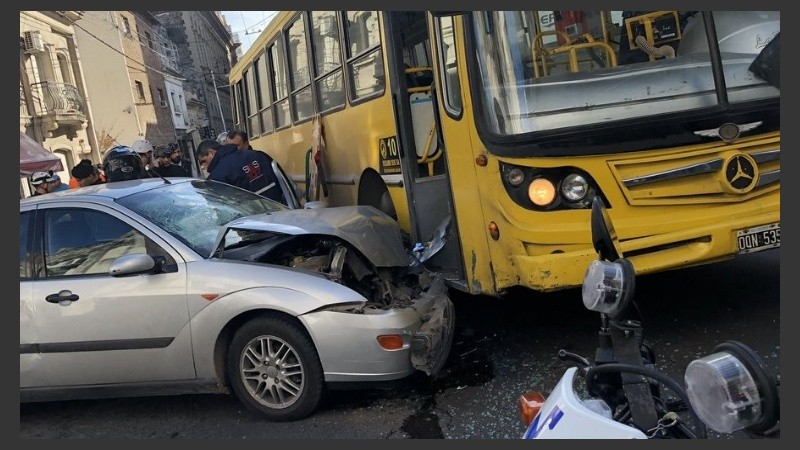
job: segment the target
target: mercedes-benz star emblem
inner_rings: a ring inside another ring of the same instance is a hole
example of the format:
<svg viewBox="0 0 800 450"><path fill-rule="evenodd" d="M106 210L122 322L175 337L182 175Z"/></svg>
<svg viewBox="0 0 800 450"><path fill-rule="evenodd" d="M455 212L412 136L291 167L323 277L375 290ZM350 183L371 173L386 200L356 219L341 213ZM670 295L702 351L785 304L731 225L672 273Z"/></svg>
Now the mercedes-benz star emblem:
<svg viewBox="0 0 800 450"><path fill-rule="evenodd" d="M748 192L754 188L758 177L758 173L757 166L753 158L745 154L737 154L727 160L724 169L725 180L733 192L740 193L744 193Z"/></svg>

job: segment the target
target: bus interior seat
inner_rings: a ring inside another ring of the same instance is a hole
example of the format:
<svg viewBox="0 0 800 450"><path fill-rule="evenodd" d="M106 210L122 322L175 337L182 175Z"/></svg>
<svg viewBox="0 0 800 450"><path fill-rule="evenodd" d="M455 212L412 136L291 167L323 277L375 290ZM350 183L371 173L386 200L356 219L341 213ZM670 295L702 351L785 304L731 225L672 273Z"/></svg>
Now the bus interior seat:
<svg viewBox="0 0 800 450"><path fill-rule="evenodd" d="M438 141L436 138L436 132L434 124L434 116L431 91L411 93L409 98L410 102L416 151L418 158L429 157L434 155L438 150ZM429 133L433 133L433 136L429 139Z"/></svg>

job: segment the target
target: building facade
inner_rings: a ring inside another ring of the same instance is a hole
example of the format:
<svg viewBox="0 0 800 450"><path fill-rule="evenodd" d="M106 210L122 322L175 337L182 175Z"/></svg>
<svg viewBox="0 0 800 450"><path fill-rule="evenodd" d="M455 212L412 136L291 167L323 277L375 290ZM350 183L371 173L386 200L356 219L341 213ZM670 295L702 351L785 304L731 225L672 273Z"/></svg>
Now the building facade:
<svg viewBox="0 0 800 450"><path fill-rule="evenodd" d="M70 169L81 159L86 158L99 161L99 152L94 133L92 117L82 63L83 55L77 44L74 24L83 17L84 11L20 11L20 129L62 160L64 171L59 174L64 181L68 181ZM31 186L21 180L21 196L29 195Z"/></svg>
<svg viewBox="0 0 800 450"><path fill-rule="evenodd" d="M152 13L166 28L169 39L177 45L179 71L185 77L184 88L188 95L187 102L190 127L197 128L203 138L214 138L219 132L231 130L232 126L230 90L228 86L228 74L236 46L232 39L229 29L222 19L221 13L213 11L160 11ZM192 119L197 119L199 123L192 123Z"/></svg>
<svg viewBox="0 0 800 450"><path fill-rule="evenodd" d="M98 139L104 149L120 144L129 145L135 140L141 138L149 140L154 146L177 142L188 128L188 111L184 87L185 77L180 71L177 45L169 39L166 28L152 13L144 11L89 11L81 21L78 36L81 46L88 49L84 64L90 89L96 93L94 108L97 119Z"/></svg>
<svg viewBox="0 0 800 450"><path fill-rule="evenodd" d="M199 140L231 129L231 99L227 76L237 44L232 40L230 30L219 12L209 11L20 11L20 130L60 157L64 167L61 178L67 180L74 165L86 158L100 164L106 150L116 145L129 145L136 139L145 138L155 145L177 142L189 152ZM26 181L21 179L20 193L23 197L31 193Z"/></svg>

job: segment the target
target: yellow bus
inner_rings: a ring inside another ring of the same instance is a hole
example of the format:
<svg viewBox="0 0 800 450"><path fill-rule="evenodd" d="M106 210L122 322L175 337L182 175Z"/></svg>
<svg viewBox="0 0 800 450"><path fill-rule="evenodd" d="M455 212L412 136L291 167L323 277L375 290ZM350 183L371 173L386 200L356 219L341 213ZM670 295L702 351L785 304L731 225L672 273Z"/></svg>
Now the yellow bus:
<svg viewBox="0 0 800 450"><path fill-rule="evenodd" d="M591 200L598 195L609 208L623 250L640 274L715 262L780 246L780 164L779 11L286 11L278 14L230 72L236 127L248 131L252 146L273 156L289 177L310 192L314 123L321 123L324 147L322 192L327 206L370 204L395 218L428 265L444 273L450 286L472 294L499 296L517 285L544 292L578 286L593 255L589 222Z"/></svg>

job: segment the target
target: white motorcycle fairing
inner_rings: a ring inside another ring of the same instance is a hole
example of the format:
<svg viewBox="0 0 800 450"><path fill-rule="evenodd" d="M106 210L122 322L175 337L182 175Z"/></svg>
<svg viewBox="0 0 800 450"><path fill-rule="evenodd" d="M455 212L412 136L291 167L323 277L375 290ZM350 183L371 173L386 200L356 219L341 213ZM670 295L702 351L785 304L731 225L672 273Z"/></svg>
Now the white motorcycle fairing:
<svg viewBox="0 0 800 450"><path fill-rule="evenodd" d="M577 371L577 367L572 367L567 370L542 406L540 410L523 435L523 439L647 439L647 436L638 429L619 423L588 407L586 403L577 396L573 389L575 375Z"/></svg>

